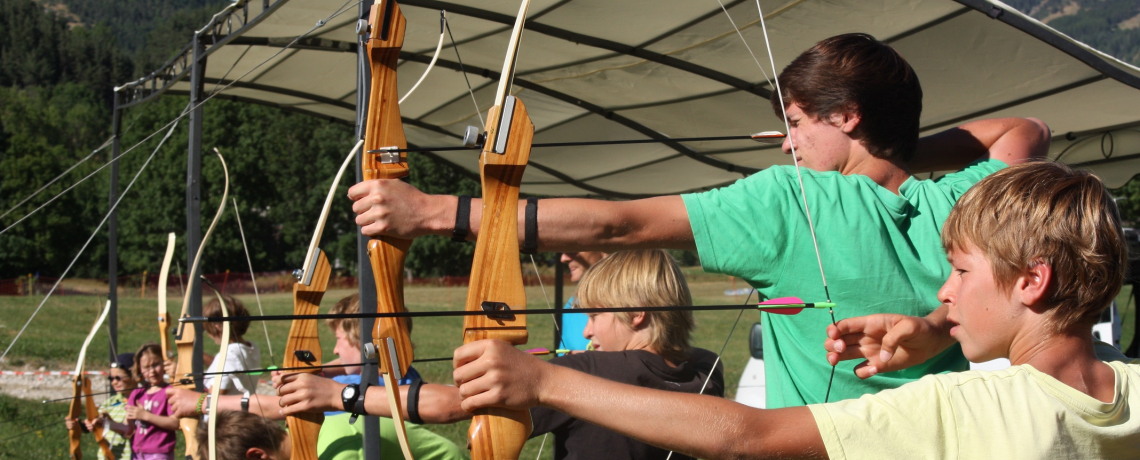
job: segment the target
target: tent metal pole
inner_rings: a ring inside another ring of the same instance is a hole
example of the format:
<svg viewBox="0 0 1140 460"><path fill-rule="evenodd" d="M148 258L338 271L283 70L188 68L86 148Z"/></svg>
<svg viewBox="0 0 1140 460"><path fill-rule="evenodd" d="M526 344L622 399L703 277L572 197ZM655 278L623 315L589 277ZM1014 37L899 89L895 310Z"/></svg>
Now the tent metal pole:
<svg viewBox="0 0 1140 460"><path fill-rule="evenodd" d="M112 210L108 223L108 299L111 305L107 320L109 332L109 348L110 362L115 362L118 345L117 297L118 249L118 241L117 210ZM120 142L122 115L119 105L120 97L118 92L113 92L112 141L109 194L109 208L114 206L119 197L119 167L117 158L120 153Z"/></svg>
<svg viewBox="0 0 1140 460"><path fill-rule="evenodd" d="M200 104L203 99L205 67L204 45L200 37L196 33L193 42L193 56L191 74L190 105L194 107L189 116L189 136L187 166L186 207L186 250L188 273L193 272L193 265L201 239L201 161L202 147L203 109ZM202 311L201 296L201 284L199 279L188 279L186 283L189 295L189 315L200 316ZM194 342L192 370L195 374L204 372L202 357L203 349L203 331L200 325L195 325L195 337L199 338ZM203 388L203 379L198 375L195 379L195 388L200 392Z"/></svg>
<svg viewBox="0 0 1140 460"><path fill-rule="evenodd" d="M366 45L368 22L372 2L360 2L357 26L357 67L356 116L355 131L356 139L363 139L365 135L371 82L371 74ZM377 297L375 284L367 249L369 239L357 227L358 239L358 273L359 311L372 313L377 311ZM363 459L368 460L381 460L380 436L363 436ZM360 325L360 342L362 356L365 356L364 345L372 343L375 319L362 318ZM362 365L361 384L379 385L379 373L378 364L374 363ZM380 417L364 415L364 433L380 433ZM363 152L359 152L356 161L356 183L363 181Z"/></svg>

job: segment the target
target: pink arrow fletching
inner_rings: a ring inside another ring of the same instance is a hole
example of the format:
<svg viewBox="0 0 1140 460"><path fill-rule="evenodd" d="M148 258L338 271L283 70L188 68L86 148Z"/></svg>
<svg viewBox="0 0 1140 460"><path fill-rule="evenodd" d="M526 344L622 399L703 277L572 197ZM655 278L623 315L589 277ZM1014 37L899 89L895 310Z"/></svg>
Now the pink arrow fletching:
<svg viewBox="0 0 1140 460"><path fill-rule="evenodd" d="M768 305L804 304L804 301L797 297L782 297L780 298L772 299L758 304L759 306ZM759 308L763 311L774 314L789 315L794 315L802 312L803 307L796 308L769 308L771 309Z"/></svg>

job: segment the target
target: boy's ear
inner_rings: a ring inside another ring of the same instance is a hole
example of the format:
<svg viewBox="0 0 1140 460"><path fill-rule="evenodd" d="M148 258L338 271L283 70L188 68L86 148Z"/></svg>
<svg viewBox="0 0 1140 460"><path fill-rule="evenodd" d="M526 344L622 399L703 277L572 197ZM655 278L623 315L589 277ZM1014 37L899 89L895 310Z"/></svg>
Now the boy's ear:
<svg viewBox="0 0 1140 460"><path fill-rule="evenodd" d="M854 107L847 107L847 108L834 113L830 117L830 122L839 128L845 133L850 134L856 130L861 121L861 116L858 110Z"/></svg>
<svg viewBox="0 0 1140 460"><path fill-rule="evenodd" d="M1048 293L1052 282L1052 266L1040 259L1034 261L1018 279L1015 283L1013 290L1015 299L1028 306L1038 305L1044 300Z"/></svg>
<svg viewBox="0 0 1140 460"><path fill-rule="evenodd" d="M642 326L646 319L646 312L631 312L630 317L630 326L635 330Z"/></svg>

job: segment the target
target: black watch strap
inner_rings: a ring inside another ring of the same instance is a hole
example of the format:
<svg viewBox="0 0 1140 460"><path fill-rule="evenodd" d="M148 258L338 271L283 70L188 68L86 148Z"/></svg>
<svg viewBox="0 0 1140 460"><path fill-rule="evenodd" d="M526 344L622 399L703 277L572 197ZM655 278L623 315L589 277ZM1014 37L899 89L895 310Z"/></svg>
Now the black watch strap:
<svg viewBox="0 0 1140 460"><path fill-rule="evenodd" d="M358 394L356 398L353 402L353 406L350 411L346 405L345 409L352 414L349 420L350 424L354 424L356 420L359 416L367 413L365 407L365 401L368 389L370 384L366 382L358 385Z"/></svg>
<svg viewBox="0 0 1140 460"><path fill-rule="evenodd" d="M526 254L537 254L538 244L537 204L538 202L538 197L529 197L525 208L524 225L524 241L521 249L521 253Z"/></svg>
<svg viewBox="0 0 1140 460"><path fill-rule="evenodd" d="M470 230L470 225L469 223L470 217L471 197L467 195L459 195L456 215L456 219L452 234L452 240L458 242L465 242Z"/></svg>
<svg viewBox="0 0 1140 460"><path fill-rule="evenodd" d="M250 392L246 391L240 401L241 407L242 412L249 412L249 408Z"/></svg>

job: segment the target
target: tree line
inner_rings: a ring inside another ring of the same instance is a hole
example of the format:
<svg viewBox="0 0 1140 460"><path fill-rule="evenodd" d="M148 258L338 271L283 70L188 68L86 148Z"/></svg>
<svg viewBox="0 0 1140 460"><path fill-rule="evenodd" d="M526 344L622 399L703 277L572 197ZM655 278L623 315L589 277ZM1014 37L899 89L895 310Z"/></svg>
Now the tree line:
<svg viewBox="0 0 1140 460"><path fill-rule="evenodd" d="M155 0L66 2L72 13L82 13L85 25L75 25L75 15L62 15L31 0L0 0L0 167L0 229L7 228L90 173L92 177L0 236L0 280L38 272L50 277L60 275L108 211L109 173L94 171L110 161L111 150L108 146L92 154L110 138L113 86L139 77L170 57L219 6L218 1L164 2ZM337 168L355 141L352 127L261 106L214 100L204 105L203 145L208 152L215 146L225 155L231 178L230 196L236 199L252 262L256 271L288 270L300 266L325 196ZM160 263L168 231L180 237L177 258L184 260L185 196L188 134L183 120L160 148L166 125L186 108L187 97L164 96L124 111L121 149L128 152L119 160L121 191L150 159L118 206L119 275L155 269ZM406 265L417 276L464 275L469 271L473 247L434 236L416 239ZM352 179L343 180L321 243L337 270L356 273L356 228L346 193ZM204 272L246 268L245 252L231 201L202 259ZM409 180L426 192L479 194L479 184L448 165L412 153ZM203 153L201 187L203 228L212 219L223 189L222 168L213 155ZM72 276L106 278L106 227L72 268ZM16 204L80 161L71 172L24 205Z"/></svg>

